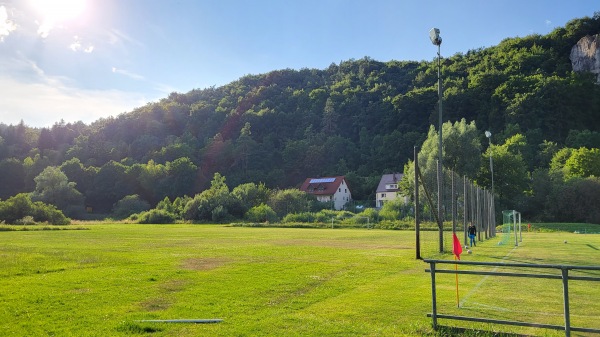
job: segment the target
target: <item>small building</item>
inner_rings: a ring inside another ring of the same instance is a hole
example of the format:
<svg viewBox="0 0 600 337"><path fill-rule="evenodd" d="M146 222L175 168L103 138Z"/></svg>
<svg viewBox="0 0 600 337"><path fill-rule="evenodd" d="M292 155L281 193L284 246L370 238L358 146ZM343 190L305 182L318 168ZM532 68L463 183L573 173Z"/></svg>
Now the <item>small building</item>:
<svg viewBox="0 0 600 337"><path fill-rule="evenodd" d="M400 197L398 193L399 189L399 183L403 176L403 174L399 173L393 173L391 174L384 174L381 178L378 186L376 192L376 207L381 208L385 202L389 201L394 200Z"/></svg>
<svg viewBox="0 0 600 337"><path fill-rule="evenodd" d="M306 179L300 188L300 190L316 196L317 200L323 202L333 202L334 209L339 210L344 209L345 205L352 200L351 193L344 176L339 176L335 177L311 178Z"/></svg>

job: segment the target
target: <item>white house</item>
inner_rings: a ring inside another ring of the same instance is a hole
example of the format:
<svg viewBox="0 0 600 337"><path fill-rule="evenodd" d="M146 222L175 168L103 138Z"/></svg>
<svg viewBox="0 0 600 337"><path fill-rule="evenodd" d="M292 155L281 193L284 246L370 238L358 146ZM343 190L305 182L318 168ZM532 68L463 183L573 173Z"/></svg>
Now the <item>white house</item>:
<svg viewBox="0 0 600 337"><path fill-rule="evenodd" d="M339 210L343 209L348 202L352 200L351 193L344 176L338 176L336 177L307 178L300 188L300 190L316 196L318 201L325 202L329 202L333 201L333 205L334 209Z"/></svg>
<svg viewBox="0 0 600 337"><path fill-rule="evenodd" d="M404 174L398 173L394 173L390 174L384 174L381 178L378 186L376 192L376 207L381 208L385 202L393 200L400 197L398 193L399 189L399 182L402 178Z"/></svg>

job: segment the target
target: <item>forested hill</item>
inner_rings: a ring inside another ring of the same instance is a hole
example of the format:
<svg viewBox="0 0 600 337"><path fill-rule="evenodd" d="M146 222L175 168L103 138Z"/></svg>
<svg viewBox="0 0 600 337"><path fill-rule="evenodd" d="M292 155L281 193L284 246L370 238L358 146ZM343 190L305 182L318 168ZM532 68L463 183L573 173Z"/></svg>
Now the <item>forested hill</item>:
<svg viewBox="0 0 600 337"><path fill-rule="evenodd" d="M145 199L154 204L165 196L192 195L208 187L215 172L221 172L231 187L246 182L263 182L270 188L298 186L306 177L346 175L352 184L355 199L371 199L381 173L402 171L404 165L413 155L413 146L423 144L430 126L437 123L437 64L432 46L432 61L397 61L381 62L367 57L331 65L325 69L278 70L258 75L249 75L224 86L171 94L166 98L112 118L102 119L91 124L58 122L50 128L36 129L23 125L0 125L0 198L35 189L34 178L47 166L59 166L86 197L101 209L107 209L125 195L140 192ZM518 133L524 135L532 155L545 142L554 142L559 147L600 147L597 136L600 131L600 89L591 73L573 73L569 56L572 47L583 37L600 33L600 12L590 18L576 19L544 36L534 35L521 38L509 38L494 47L469 51L444 58L442 64L444 94L443 121L474 121L481 132L481 142L487 144L483 130L490 130L497 144ZM533 155L525 158L530 170L549 163L537 162ZM162 170L163 176L152 176L153 169Z"/></svg>

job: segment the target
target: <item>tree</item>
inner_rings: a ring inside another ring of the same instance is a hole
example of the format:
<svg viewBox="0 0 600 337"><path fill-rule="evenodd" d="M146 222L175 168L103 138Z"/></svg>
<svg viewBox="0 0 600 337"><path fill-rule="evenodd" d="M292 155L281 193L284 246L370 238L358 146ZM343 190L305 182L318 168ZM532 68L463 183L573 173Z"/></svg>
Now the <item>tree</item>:
<svg viewBox="0 0 600 337"><path fill-rule="evenodd" d="M575 177L581 177L583 178L591 176L600 177L600 149L596 148L590 149L583 147L572 151L563 168L565 177L567 179Z"/></svg>
<svg viewBox="0 0 600 337"><path fill-rule="evenodd" d="M128 195L135 193L132 187L132 183L127 173L127 167L124 165L111 160L100 168L94 178L92 188L87 196L87 200L92 207L94 207L94 212L107 213L111 211L113 205L119 200Z"/></svg>
<svg viewBox="0 0 600 337"><path fill-rule="evenodd" d="M81 216L84 211L84 197L75 187L76 183L69 182L67 176L57 167L49 166L34 179L36 186L35 190L31 194L32 201L41 201L55 206L68 216Z"/></svg>
<svg viewBox="0 0 600 337"><path fill-rule="evenodd" d="M245 212L251 208L257 206L261 204L266 204L268 200L271 191L262 183L258 184L252 183L247 183L239 185L233 189L231 193L239 202L244 211Z"/></svg>
<svg viewBox="0 0 600 337"><path fill-rule="evenodd" d="M232 216L241 218L243 215L239 202L229 193L229 188L226 183L226 178L219 173L215 173L210 188L197 195L185 205L184 216L185 220L193 220L214 221L221 222Z"/></svg>
<svg viewBox="0 0 600 337"><path fill-rule="evenodd" d="M182 157L166 164L166 175L167 173L166 184L168 187L167 196L174 198L178 196L190 195L194 192L196 185L196 177L198 173L198 167L192 162L190 158Z"/></svg>
<svg viewBox="0 0 600 337"><path fill-rule="evenodd" d="M575 177L562 184L555 185L555 190L553 191L546 208L551 215L554 221L572 222L600 223L600 210L597 206L597 201L600 197L600 178L596 177L581 178Z"/></svg>
<svg viewBox="0 0 600 337"><path fill-rule="evenodd" d="M287 189L283 190L278 190L273 193L270 198L268 204L276 213L279 218L282 218L286 215L292 213L297 213L308 212L312 210L315 202L318 202L311 196L304 192L297 189Z"/></svg>
<svg viewBox="0 0 600 337"><path fill-rule="evenodd" d="M453 171L462 176L474 177L478 171L480 166L481 142L480 144L481 133L477 128L474 121L468 124L464 118L453 124L449 122L443 124L443 138L444 157L443 162L445 166L452 169Z"/></svg>
<svg viewBox="0 0 600 337"><path fill-rule="evenodd" d="M498 196L500 205L497 209L513 209L518 208L519 203L523 200L525 191L528 190L529 177L526 165L521 154L517 152L513 152L508 149L515 149L510 140L506 143L501 145L494 145L487 150L482 157L482 163L487 163L486 159L491 155L493 160L495 188L495 194ZM491 186L491 175L489 165L483 164L477 179L477 183L481 186Z"/></svg>
<svg viewBox="0 0 600 337"><path fill-rule="evenodd" d="M150 210L150 204L146 201L140 198L139 195L128 195L123 198L116 203L113 208L113 213L116 217L121 219L126 218L132 214L139 213Z"/></svg>
<svg viewBox="0 0 600 337"><path fill-rule="evenodd" d="M15 158L8 158L0 161L0 187L0 199L5 199L9 197L25 191L25 173L23 165L20 161Z"/></svg>

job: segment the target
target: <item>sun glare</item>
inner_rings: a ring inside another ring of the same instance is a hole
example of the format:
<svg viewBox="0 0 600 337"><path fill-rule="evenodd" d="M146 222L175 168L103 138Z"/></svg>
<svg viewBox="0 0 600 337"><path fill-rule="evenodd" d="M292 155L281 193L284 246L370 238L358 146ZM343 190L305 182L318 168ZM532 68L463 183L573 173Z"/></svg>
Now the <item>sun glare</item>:
<svg viewBox="0 0 600 337"><path fill-rule="evenodd" d="M86 7L86 0L29 0L33 8L46 20L55 24L76 18L82 14Z"/></svg>

